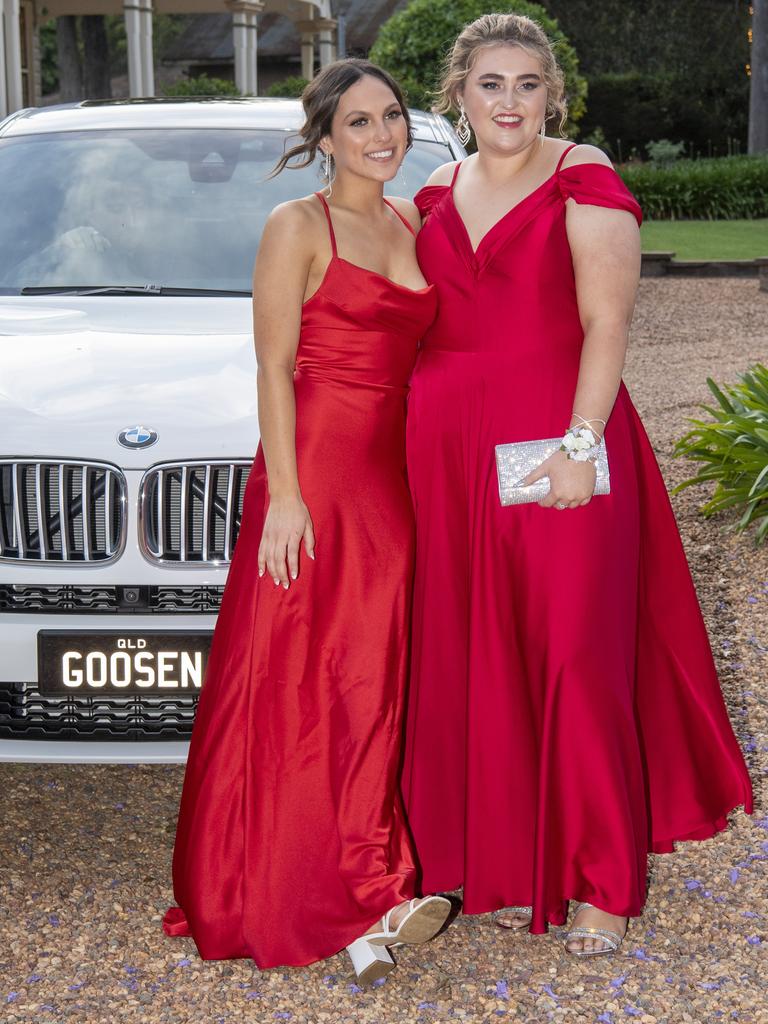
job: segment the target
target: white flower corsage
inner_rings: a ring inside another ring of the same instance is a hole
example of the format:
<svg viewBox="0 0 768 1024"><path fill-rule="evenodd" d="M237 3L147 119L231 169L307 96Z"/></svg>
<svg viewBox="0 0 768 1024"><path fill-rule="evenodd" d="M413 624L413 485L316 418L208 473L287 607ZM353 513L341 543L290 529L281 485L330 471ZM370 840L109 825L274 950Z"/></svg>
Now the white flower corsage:
<svg viewBox="0 0 768 1024"><path fill-rule="evenodd" d="M596 458L599 443L591 430L585 427L575 427L568 430L564 436L560 450L565 451L569 459L580 462L592 461Z"/></svg>

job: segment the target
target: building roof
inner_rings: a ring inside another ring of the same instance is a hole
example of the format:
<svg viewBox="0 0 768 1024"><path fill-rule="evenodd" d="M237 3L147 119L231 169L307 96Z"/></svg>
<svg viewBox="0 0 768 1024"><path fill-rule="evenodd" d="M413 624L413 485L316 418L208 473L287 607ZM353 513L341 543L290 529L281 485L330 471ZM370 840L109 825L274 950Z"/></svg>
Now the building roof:
<svg viewBox="0 0 768 1024"><path fill-rule="evenodd" d="M226 62L234 60L232 20L229 14L209 14L192 17L187 28L172 42L163 54L163 60L171 62ZM382 24L394 13L406 6L407 0L352 0L346 4L346 46L349 53L368 53ZM276 13L265 13L259 16L259 29L258 48L259 55L267 58L298 57L301 44L300 35L291 19Z"/></svg>

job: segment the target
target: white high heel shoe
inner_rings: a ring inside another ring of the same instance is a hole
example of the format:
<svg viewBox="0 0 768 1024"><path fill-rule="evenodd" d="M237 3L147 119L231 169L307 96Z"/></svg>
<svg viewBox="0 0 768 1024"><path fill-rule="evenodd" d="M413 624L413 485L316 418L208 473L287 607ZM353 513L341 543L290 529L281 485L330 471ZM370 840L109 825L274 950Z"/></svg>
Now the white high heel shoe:
<svg viewBox="0 0 768 1024"><path fill-rule="evenodd" d="M432 939L442 928L451 911L451 903L447 898L440 896L429 896L421 899L413 899L409 901L409 908L395 928L391 927L391 919L398 907L391 908L381 919L381 930L365 935L367 941L376 946L395 946L405 944L419 944Z"/></svg>
<svg viewBox="0 0 768 1024"><path fill-rule="evenodd" d="M359 982L365 985L370 984L390 973L396 966L386 947L382 945L372 945L367 936L362 936L346 947Z"/></svg>
<svg viewBox="0 0 768 1024"><path fill-rule="evenodd" d="M359 981L363 984L369 984L389 974L396 965L386 947L422 943L434 937L444 924L451 912L451 902L444 897L430 896L421 900L411 899L408 910L395 929L391 924L392 915L400 905L393 907L382 917L380 930L366 933L346 947Z"/></svg>

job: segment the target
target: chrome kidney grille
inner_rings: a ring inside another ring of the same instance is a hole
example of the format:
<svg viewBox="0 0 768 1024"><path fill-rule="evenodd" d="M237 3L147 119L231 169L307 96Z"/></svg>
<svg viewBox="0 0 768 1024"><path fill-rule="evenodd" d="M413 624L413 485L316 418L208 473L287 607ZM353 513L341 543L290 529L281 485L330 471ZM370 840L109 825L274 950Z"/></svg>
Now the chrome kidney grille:
<svg viewBox="0 0 768 1024"><path fill-rule="evenodd" d="M251 465L250 461L221 461L166 463L149 469L142 480L139 502L139 540L144 555L151 561L178 566L222 565L230 562L240 526L245 488Z"/></svg>
<svg viewBox="0 0 768 1024"><path fill-rule="evenodd" d="M126 519L126 481L118 468L105 463L68 460L34 461L0 459L0 561L47 563L106 563L120 556L125 543Z"/></svg>

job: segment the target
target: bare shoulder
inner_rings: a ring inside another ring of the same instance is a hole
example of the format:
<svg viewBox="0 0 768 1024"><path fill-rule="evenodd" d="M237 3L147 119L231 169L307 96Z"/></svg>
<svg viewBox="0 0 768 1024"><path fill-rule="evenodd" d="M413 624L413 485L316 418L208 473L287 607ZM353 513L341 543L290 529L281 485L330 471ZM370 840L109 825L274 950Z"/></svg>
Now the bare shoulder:
<svg viewBox="0 0 768 1024"><path fill-rule="evenodd" d="M564 168L586 164L598 164L613 168L613 164L609 157L601 150L595 146L587 144L578 144L567 152L561 167Z"/></svg>
<svg viewBox="0 0 768 1024"><path fill-rule="evenodd" d="M421 218L417 207L412 201L401 197L393 196L388 196L388 200L404 218L405 217L416 232L420 229L421 223Z"/></svg>
<svg viewBox="0 0 768 1024"><path fill-rule="evenodd" d="M315 196L307 196L279 204L270 213L264 226L263 239L270 243L284 244L289 243L294 252L311 246L324 226L325 220L321 205Z"/></svg>
<svg viewBox="0 0 768 1024"><path fill-rule="evenodd" d="M425 185L428 186L446 186L450 185L457 165L460 161L454 161L439 166L429 177Z"/></svg>

